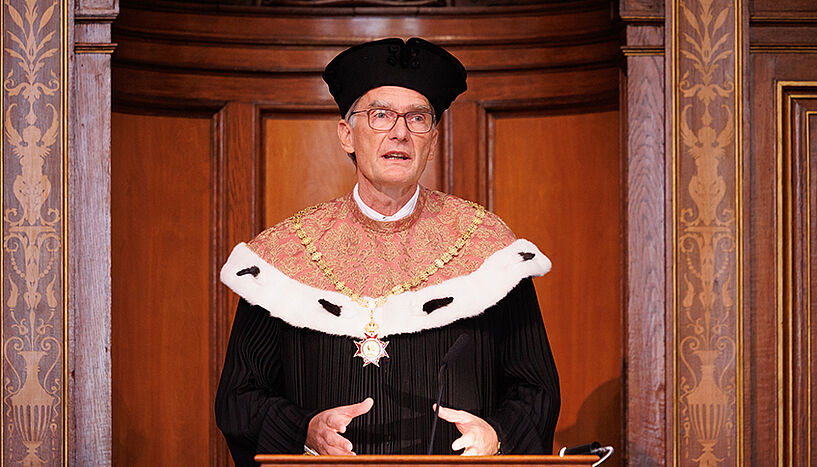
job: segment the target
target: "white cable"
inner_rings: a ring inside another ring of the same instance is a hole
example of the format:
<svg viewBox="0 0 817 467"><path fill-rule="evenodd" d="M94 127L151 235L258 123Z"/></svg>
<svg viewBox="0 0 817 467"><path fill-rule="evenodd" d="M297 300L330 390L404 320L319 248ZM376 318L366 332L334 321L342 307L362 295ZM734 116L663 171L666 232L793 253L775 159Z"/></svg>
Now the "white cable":
<svg viewBox="0 0 817 467"><path fill-rule="evenodd" d="M591 465L593 466L591 467L596 467L602 463L613 454L614 448L611 446L606 446L599 449L602 450L606 451L605 455L604 456L600 458L600 460Z"/></svg>

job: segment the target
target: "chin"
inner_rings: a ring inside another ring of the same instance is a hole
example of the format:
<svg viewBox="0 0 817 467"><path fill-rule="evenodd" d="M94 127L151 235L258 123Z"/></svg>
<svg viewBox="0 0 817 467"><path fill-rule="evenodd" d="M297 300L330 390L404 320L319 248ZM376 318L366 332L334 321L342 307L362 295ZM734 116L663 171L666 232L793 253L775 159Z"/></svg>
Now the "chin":
<svg viewBox="0 0 817 467"><path fill-rule="evenodd" d="M380 180L384 183L391 185L407 185L412 184L415 178L413 173L408 173L405 171L389 170L381 174Z"/></svg>

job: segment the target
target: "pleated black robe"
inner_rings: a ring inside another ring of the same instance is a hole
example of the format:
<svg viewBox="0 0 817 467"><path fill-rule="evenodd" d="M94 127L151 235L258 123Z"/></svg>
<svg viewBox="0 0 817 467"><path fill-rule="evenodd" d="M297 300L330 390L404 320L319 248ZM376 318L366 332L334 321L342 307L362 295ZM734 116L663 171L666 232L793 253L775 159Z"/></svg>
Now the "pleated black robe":
<svg viewBox="0 0 817 467"><path fill-rule="evenodd" d="M438 372L442 357L461 334L471 334L472 340L462 357L450 366L444 376L443 406L470 412L486 420L496 431L505 454L550 454L560 405L558 377L531 279L524 278L494 306L439 327L385 337L389 358L381 359L380 364L363 367L361 359L353 357L356 349L353 338L294 326L243 300L238 306L215 402L216 421L225 437L237 466L254 465L253 456L259 453L303 453L309 419L328 408L360 402L367 397L375 399L372 411L351 421L344 436L351 441L356 454L426 454L434 415L432 408L438 389ZM449 446L460 435L454 425L440 419L433 450L437 454L455 454Z"/></svg>

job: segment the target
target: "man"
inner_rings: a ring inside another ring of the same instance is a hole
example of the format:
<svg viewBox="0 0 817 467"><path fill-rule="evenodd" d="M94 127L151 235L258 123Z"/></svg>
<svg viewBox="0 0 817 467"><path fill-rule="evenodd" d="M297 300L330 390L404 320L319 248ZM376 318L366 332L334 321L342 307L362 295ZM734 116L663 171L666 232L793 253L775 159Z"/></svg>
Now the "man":
<svg viewBox="0 0 817 467"><path fill-rule="evenodd" d="M222 281L242 297L236 315L216 400L216 418L237 465L252 465L255 453L380 454L425 454L429 446L438 384L443 384L443 402L433 452L472 455L550 452L560 403L558 379L530 277L547 273L551 262L530 242L516 239L505 223L479 205L417 185L437 146L439 118L452 101L466 89L466 71L455 57L431 43L416 39L389 39L357 45L338 55L325 69L324 77L343 117L338 124L339 143L356 163L357 184L351 194L304 210L235 248L221 272ZM437 379L442 357L464 333L472 341Z"/></svg>

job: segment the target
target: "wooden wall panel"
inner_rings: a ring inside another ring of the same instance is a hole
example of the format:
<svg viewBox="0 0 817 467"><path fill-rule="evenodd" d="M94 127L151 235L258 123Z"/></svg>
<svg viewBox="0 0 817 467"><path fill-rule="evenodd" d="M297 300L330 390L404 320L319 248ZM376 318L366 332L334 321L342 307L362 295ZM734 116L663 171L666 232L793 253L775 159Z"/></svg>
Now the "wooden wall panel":
<svg viewBox="0 0 817 467"><path fill-rule="evenodd" d="M112 150L112 289L113 428L114 432L113 459L115 464L139 466L198 464L205 465L209 462L209 424L211 411L211 383L208 371L211 351L209 314L211 217L211 119L201 118L149 116L114 113L112 124L113 145Z"/></svg>
<svg viewBox="0 0 817 467"><path fill-rule="evenodd" d="M754 15L767 17L774 16L784 16L789 17L796 21L813 21L817 20L817 5L811 0L751 0L751 10Z"/></svg>
<svg viewBox="0 0 817 467"><path fill-rule="evenodd" d="M814 401L812 340L814 311L812 307L814 285L812 275L814 268L813 249L817 240L813 235L815 180L814 164L812 148L817 146L813 129L817 124L817 83L801 83L789 82L778 84L778 112L782 139L779 143L777 169L782 176L777 200L782 208L778 213L779 237L778 249L781 293L779 300L778 318L780 323L775 336L778 344L778 414L782 438L778 456L785 461L798 462L813 461L817 454L812 433L814 422L811 411Z"/></svg>
<svg viewBox="0 0 817 467"><path fill-rule="evenodd" d="M806 201L814 196L815 180L807 169L808 147L814 144L806 135L807 112L814 109L817 90L817 55L796 48L773 50L762 47L765 43L752 41L751 72L748 78L751 91L750 152L747 161L747 196L749 213L746 236L747 258L746 271L750 281L746 299L750 306L746 326L748 339L747 360L747 406L747 461L755 465L806 465L809 459L814 463L813 433L814 419L809 417L808 408L814 404L812 390L809 395L809 337L813 335L813 310L809 311L808 293L814 280L806 277L812 252L807 253L815 233L808 233Z"/></svg>
<svg viewBox="0 0 817 467"><path fill-rule="evenodd" d="M625 454L630 465L645 465L658 464L665 457L666 441L664 434L666 400L665 387L665 337L666 333L665 312L667 301L665 289L666 271L663 262L665 247L665 217L666 191L664 154L663 72L664 58L659 56L634 56L628 58L628 69L626 99L626 195L626 288L625 343L626 379L624 392L625 410Z"/></svg>
<svg viewBox="0 0 817 467"><path fill-rule="evenodd" d="M555 441L556 447L577 445L595 440L618 447L621 433L619 423L610 423L621 418L621 323L620 176L618 111L573 115L513 117L495 116L494 125L493 194L495 212L506 221L519 237L531 240L553 261L553 270L547 275L535 280L543 316L557 364L562 390L562 406Z"/></svg>
<svg viewBox="0 0 817 467"><path fill-rule="evenodd" d="M621 14L625 24L626 45L621 48L627 61L626 75L622 83L622 156L625 174L623 192L625 211L623 229L625 237L624 288L625 303L624 320L624 377L623 398L624 402L623 455L628 465L658 465L666 463L667 453L666 422L667 395L666 390L666 309L669 298L666 287L667 272L666 255L666 207L668 202L665 157L665 100L664 17L654 8L640 15L632 13L631 4L640 2L621 1Z"/></svg>
<svg viewBox="0 0 817 467"><path fill-rule="evenodd" d="M807 225L804 231L806 250L805 258L806 262L805 270L806 276L804 284L806 295L804 302L804 315L806 319L804 330L806 340L805 351L805 376L807 380L806 390L803 407L806 411L806 415L803 430L804 457L808 460L810 465L817 465L817 364L815 360L817 341L817 279L817 230L817 136L817 112L813 109L807 115L805 124L806 128L805 143L805 159L807 176L802 195L807 199L805 213L807 217Z"/></svg>
<svg viewBox="0 0 817 467"><path fill-rule="evenodd" d="M264 117L263 143L265 226L271 226L285 219L303 208L344 195L350 191L356 182L355 167L341 147L337 137L337 127L338 117L334 114L277 114ZM438 156L428 162L427 168L421 179L421 183L428 188L440 189L440 168L442 156ZM442 150L440 145L437 149L437 155Z"/></svg>

